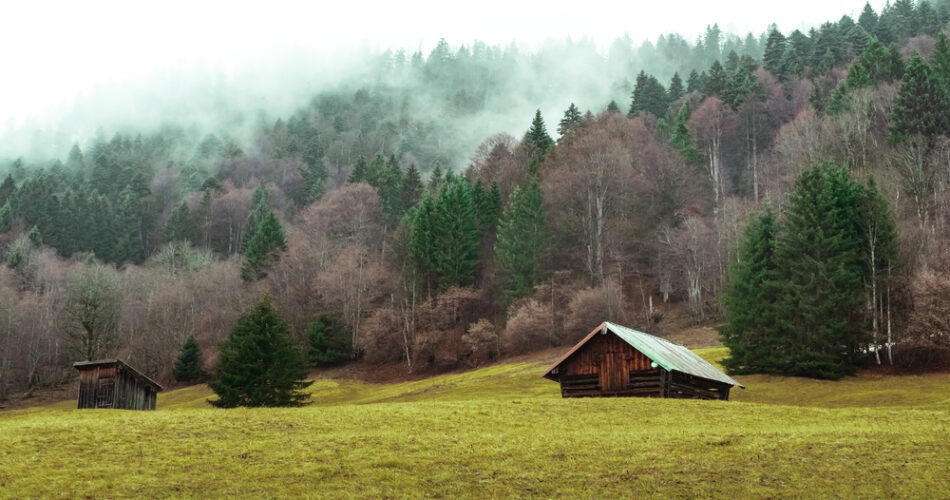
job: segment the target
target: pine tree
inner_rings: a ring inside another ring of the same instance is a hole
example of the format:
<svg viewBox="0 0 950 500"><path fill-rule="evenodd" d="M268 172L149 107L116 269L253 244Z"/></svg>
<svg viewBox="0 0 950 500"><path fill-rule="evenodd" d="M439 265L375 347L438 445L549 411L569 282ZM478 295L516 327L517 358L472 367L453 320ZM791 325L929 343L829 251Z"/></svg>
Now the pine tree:
<svg viewBox="0 0 950 500"><path fill-rule="evenodd" d="M901 142L908 137L918 135L925 138L930 142L936 136L947 130L948 118L947 114L949 106L947 96L938 79L934 77L928 64L915 52L908 63L899 92L895 100L891 118L891 141Z"/></svg>
<svg viewBox="0 0 950 500"><path fill-rule="evenodd" d="M877 14L867 1L858 19L858 23L867 33L872 34L876 33L878 25L878 16Z"/></svg>
<svg viewBox="0 0 950 500"><path fill-rule="evenodd" d="M784 80L786 76L783 65L786 48L786 37L774 26L768 37L763 57L763 63L764 67L780 80Z"/></svg>
<svg viewBox="0 0 950 500"><path fill-rule="evenodd" d="M404 214L403 205L403 191L404 178L403 173L399 166L395 156L391 156L376 179L376 187L379 195L381 208L387 224L392 228Z"/></svg>
<svg viewBox="0 0 950 500"><path fill-rule="evenodd" d="M720 96L725 89L728 77L726 71L717 59L711 66L705 84L704 93L709 96Z"/></svg>
<svg viewBox="0 0 950 500"><path fill-rule="evenodd" d="M448 288L454 286L468 286L474 283L474 274L478 261L478 253L481 236L476 208L471 188L463 177L458 177L443 188L440 194L436 211L434 237L435 243L434 259L442 288Z"/></svg>
<svg viewBox="0 0 950 500"><path fill-rule="evenodd" d="M194 219L191 216L187 203L183 201L179 207L174 211L166 224L164 235L164 241L169 242L175 241L196 242L197 230Z"/></svg>
<svg viewBox="0 0 950 500"><path fill-rule="evenodd" d="M16 184L13 178L12 174L8 174L8 175L0 186L0 206L5 204L16 194L17 190Z"/></svg>
<svg viewBox="0 0 950 500"><path fill-rule="evenodd" d="M723 344L729 348L730 355L722 364L732 373L781 373L784 362L780 339L776 338L778 318L775 306L779 298L778 268L775 258L775 246L778 233L778 221L768 205L763 212L751 215L743 230L737 251L737 256L729 268L729 278L722 296L724 326L720 330Z"/></svg>
<svg viewBox="0 0 950 500"><path fill-rule="evenodd" d="M688 104L684 104L680 109L675 117L671 132L670 141L673 146L680 152L689 164L694 165L700 165L702 161L702 155L693 143L687 124L691 114Z"/></svg>
<svg viewBox="0 0 950 500"><path fill-rule="evenodd" d="M632 95L631 106L627 116L634 117L643 111L651 113L655 116L660 118L665 117L668 104L666 91L656 78L641 71L637 78L635 87Z"/></svg>
<svg viewBox="0 0 950 500"><path fill-rule="evenodd" d="M566 110L562 119L559 123L558 131L559 135L563 138L571 131L581 126L582 122L582 116L578 108L572 102L567 110Z"/></svg>
<svg viewBox="0 0 950 500"><path fill-rule="evenodd" d="M858 347L867 340L854 320L862 298L860 243L858 209L862 195L861 185L851 180L846 168L834 165L817 164L806 168L801 172L789 197L782 232L776 240L775 257L780 274L781 295L776 304L779 323L775 336L781 344L780 350L784 355L778 369L789 375L834 379L853 372L859 359Z"/></svg>
<svg viewBox="0 0 950 500"><path fill-rule="evenodd" d="M671 79L667 92L667 103L673 103L679 99L685 94L685 90L681 79L678 73L674 73L673 77Z"/></svg>
<svg viewBox="0 0 950 500"><path fill-rule="evenodd" d="M244 227L244 237L242 241L242 252L246 252L250 243L262 222L270 212L269 199L269 194L262 182L255 190L252 196L252 206Z"/></svg>
<svg viewBox="0 0 950 500"><path fill-rule="evenodd" d="M554 141L548 134L539 108L538 109L530 127L525 136L524 142L528 144L531 149L532 159L532 163L537 164L542 160L549 149L554 145Z"/></svg>
<svg viewBox="0 0 950 500"><path fill-rule="evenodd" d="M620 109L616 102L617 101L611 100L608 104L606 110L606 112L611 113L620 113Z"/></svg>
<svg viewBox="0 0 950 500"><path fill-rule="evenodd" d="M279 251L286 251L286 244L283 229L273 213L268 211L267 215L259 225L248 245L245 255L245 261L241 268L242 278L247 281L252 281L266 276L265 268L269 259Z"/></svg>
<svg viewBox="0 0 950 500"><path fill-rule="evenodd" d="M938 81L943 89L945 94L950 94L950 44L946 35L941 32L938 36L938 38L931 61L933 75ZM0 195L0 204L4 198ZM0 192L3 192L2 188L0 188Z"/></svg>
<svg viewBox="0 0 950 500"><path fill-rule="evenodd" d="M403 179L402 194L402 209L403 213L407 212L418 203L423 193L424 188L420 173L414 164L410 164Z"/></svg>
<svg viewBox="0 0 950 500"><path fill-rule="evenodd" d="M510 198L510 203L499 224L498 237L495 247L495 258L498 265L498 272L506 304L530 292L541 279L541 260L546 252L549 236L540 187L535 181L523 187L516 187Z"/></svg>
<svg viewBox="0 0 950 500"><path fill-rule="evenodd" d="M173 374L174 379L179 382L192 382L198 380L201 376L201 356L199 346L194 336L189 336L183 345L180 353L175 363Z"/></svg>
<svg viewBox="0 0 950 500"><path fill-rule="evenodd" d="M219 398L209 402L216 407L231 408L240 406L258 407L302 406L310 396L300 391L313 383L304 381L307 374L302 354L295 346L291 338L289 325L279 316L269 295L263 298L254 307L239 318L227 341L220 346L219 362L215 379L208 385Z"/></svg>
<svg viewBox="0 0 950 500"><path fill-rule="evenodd" d="M349 178L348 179L348 183L357 183L366 181L367 169L367 165L365 160L361 155L357 160L357 162L353 169Z"/></svg>
<svg viewBox="0 0 950 500"><path fill-rule="evenodd" d="M690 72L687 80L687 84L686 91L689 93L702 91L704 87L705 83L701 80L700 76L695 69Z"/></svg>
<svg viewBox="0 0 950 500"><path fill-rule="evenodd" d="M346 344L350 343L350 338L342 322L330 315L320 315L309 323L306 336L308 341L308 361L311 366L316 366L333 363L345 358L352 348Z"/></svg>

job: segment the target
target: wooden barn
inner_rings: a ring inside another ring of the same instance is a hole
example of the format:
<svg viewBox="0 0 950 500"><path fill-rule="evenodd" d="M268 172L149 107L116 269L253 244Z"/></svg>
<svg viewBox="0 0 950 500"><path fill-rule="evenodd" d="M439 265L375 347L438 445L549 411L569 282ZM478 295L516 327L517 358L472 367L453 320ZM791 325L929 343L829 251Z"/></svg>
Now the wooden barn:
<svg viewBox="0 0 950 500"><path fill-rule="evenodd" d="M156 406L156 395L163 388L157 383L118 359L81 362L74 363L74 367L79 371L80 377L78 404L78 409L97 408L144 410L154 410Z"/></svg>
<svg viewBox="0 0 950 500"><path fill-rule="evenodd" d="M612 323L606 322L596 328L547 370L542 377L561 383L562 397L600 397L623 396L728 400L729 392L733 386L743 386L683 346L672 343L664 339Z"/></svg>

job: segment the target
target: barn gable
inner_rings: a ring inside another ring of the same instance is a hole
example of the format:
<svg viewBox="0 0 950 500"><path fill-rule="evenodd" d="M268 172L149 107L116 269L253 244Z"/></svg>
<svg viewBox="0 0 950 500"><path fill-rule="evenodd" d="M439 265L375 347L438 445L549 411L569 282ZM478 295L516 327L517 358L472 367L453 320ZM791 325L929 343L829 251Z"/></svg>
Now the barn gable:
<svg viewBox="0 0 950 500"><path fill-rule="evenodd" d="M544 373L544 377L561 383L564 397L610 395L616 396L637 395L668 397L698 397L716 399L727 399L729 387L742 385L688 349L661 338L605 321L596 328L556 362Z"/></svg>

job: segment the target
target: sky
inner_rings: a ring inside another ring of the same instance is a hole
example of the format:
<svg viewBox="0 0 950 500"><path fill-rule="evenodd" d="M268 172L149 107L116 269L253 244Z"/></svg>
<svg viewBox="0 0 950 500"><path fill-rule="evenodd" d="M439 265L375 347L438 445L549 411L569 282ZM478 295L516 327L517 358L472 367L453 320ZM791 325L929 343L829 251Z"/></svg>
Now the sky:
<svg viewBox="0 0 950 500"><path fill-rule="evenodd" d="M361 1L289 1L187 0L142 1L112 0L60 1L4 1L0 7L0 66L5 70L0 82L0 134L43 119L48 120L103 88L119 88L155 78L165 78L170 91L197 78L257 74L264 78L276 60L322 63L329 74L341 67L350 52L358 47L420 49L427 54L442 36L453 46L478 40L493 44L516 43L527 50L551 39L590 37L604 52L613 40L627 32L636 43L674 31L692 40L714 21L729 33L763 32L772 21L784 32L814 26L847 13L857 18L865 0L798 0L792 3L755 0L675 0L648 2L588 0L583 2L490 0L463 3L443 0ZM870 1L878 13L885 1Z"/></svg>

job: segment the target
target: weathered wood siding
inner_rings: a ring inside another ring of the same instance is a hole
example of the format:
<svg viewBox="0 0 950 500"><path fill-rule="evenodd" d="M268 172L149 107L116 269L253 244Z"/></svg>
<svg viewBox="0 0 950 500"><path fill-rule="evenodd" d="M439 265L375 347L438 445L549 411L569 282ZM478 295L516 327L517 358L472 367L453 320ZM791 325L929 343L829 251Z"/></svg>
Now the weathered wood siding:
<svg viewBox="0 0 950 500"><path fill-rule="evenodd" d="M731 385L675 371L670 372L660 367L651 366L652 360L612 333L604 335L596 335L560 365L558 379L560 383L563 397L593 397L626 396L704 399L718 399L727 400Z"/></svg>
<svg viewBox="0 0 950 500"><path fill-rule="evenodd" d="M660 396L659 373L656 368L651 367L651 360L614 334L597 335L566 360L560 368L560 379L563 397L618 396L631 395Z"/></svg>
<svg viewBox="0 0 950 500"><path fill-rule="evenodd" d="M128 409L137 410L155 410L156 392L154 388L137 377L122 366L112 365L96 365L80 368L80 379L78 399L78 409L99 408Z"/></svg>

